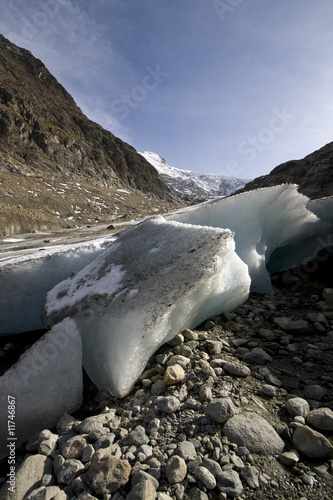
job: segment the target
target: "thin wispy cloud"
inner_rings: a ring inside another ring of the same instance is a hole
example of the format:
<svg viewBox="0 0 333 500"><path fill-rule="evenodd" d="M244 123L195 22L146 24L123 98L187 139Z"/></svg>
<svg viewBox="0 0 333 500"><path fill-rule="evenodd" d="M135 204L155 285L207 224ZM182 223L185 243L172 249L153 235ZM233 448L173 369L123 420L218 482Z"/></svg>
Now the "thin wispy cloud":
<svg viewBox="0 0 333 500"><path fill-rule="evenodd" d="M302 0L271 2L264 0L248 0L237 3L229 2L229 9L223 12L217 7L228 2L193 0L149 0L135 1L41 0L28 2L24 0L1 1L0 32L15 43L28 49L43 62L74 98L85 114L140 150L149 149L164 156L170 163L179 168L231 174L249 178L266 173L283 161L302 157L332 140L332 106L330 97L333 80L331 61L333 42L331 23L333 8L332 0ZM275 120L276 113L282 115L281 127Z"/></svg>

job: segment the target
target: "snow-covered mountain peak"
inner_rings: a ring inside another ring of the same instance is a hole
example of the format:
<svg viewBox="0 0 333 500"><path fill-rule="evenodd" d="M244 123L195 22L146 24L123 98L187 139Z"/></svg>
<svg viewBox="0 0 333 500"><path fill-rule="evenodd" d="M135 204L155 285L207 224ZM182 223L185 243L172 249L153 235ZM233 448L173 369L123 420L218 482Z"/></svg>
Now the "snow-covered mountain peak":
<svg viewBox="0 0 333 500"><path fill-rule="evenodd" d="M188 201L202 201L219 196L227 196L242 188L250 180L211 174L202 173L189 170L184 170L178 169L170 165L166 160L156 153L145 151L140 154L150 163L155 167L169 187L173 188L180 196Z"/></svg>

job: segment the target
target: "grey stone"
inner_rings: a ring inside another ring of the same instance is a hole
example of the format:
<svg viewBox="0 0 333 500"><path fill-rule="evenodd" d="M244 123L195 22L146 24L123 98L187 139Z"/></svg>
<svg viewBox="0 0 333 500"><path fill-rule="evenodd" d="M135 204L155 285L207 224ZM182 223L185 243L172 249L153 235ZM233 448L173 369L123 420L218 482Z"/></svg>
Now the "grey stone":
<svg viewBox="0 0 333 500"><path fill-rule="evenodd" d="M320 401L325 397L327 393L326 389L317 384L313 384L306 387L304 391L304 395L307 399L311 399L315 400Z"/></svg>
<svg viewBox="0 0 333 500"><path fill-rule="evenodd" d="M214 477L217 478L217 477L222 471L222 469L219 463L214 460L208 458L204 458L202 462L202 466L209 470Z"/></svg>
<svg viewBox="0 0 333 500"><path fill-rule="evenodd" d="M222 342L218 341L211 340L207 340L206 343L207 350L210 355L219 354L221 353L223 345Z"/></svg>
<svg viewBox="0 0 333 500"><path fill-rule="evenodd" d="M172 366L177 364L181 366L184 369L190 364L191 360L190 358L182 355L174 355L167 361L167 364L168 366Z"/></svg>
<svg viewBox="0 0 333 500"><path fill-rule="evenodd" d="M194 474L201 482L207 489L212 490L216 487L216 480L213 474L205 467L201 465L194 469Z"/></svg>
<svg viewBox="0 0 333 500"><path fill-rule="evenodd" d="M53 486L47 487L43 486L43 487L38 488L24 498L24 500L67 500L67 496L63 490L62 490L57 486Z"/></svg>
<svg viewBox="0 0 333 500"><path fill-rule="evenodd" d="M333 304L333 288L325 288L323 291L323 297L325 301L329 304Z"/></svg>
<svg viewBox="0 0 333 500"><path fill-rule="evenodd" d="M86 448L87 444L87 438L86 436L78 435L79 436L74 436L68 440L64 442L61 448L61 452L62 456L66 459L70 459L71 458L76 459L81 457L84 449Z"/></svg>
<svg viewBox="0 0 333 500"><path fill-rule="evenodd" d="M183 458L185 461L190 460L195 460L197 456L197 453L195 448L192 442L188 441L184 441L179 444L179 445L176 450L175 453L176 454Z"/></svg>
<svg viewBox="0 0 333 500"><path fill-rule="evenodd" d="M137 426L135 429L127 434L123 440L124 445L130 446L133 445L137 447L148 443L149 442L149 438L146 433L144 428L141 426Z"/></svg>
<svg viewBox="0 0 333 500"><path fill-rule="evenodd" d="M84 469L84 466L81 461L74 459L67 459L69 460L65 460L64 464L61 466L57 475L57 480L59 484L65 484L70 485L70 484L75 477L76 477L78 472L82 469Z"/></svg>
<svg viewBox="0 0 333 500"><path fill-rule="evenodd" d="M291 398L287 401L286 406L288 411L290 415L295 416L300 416L305 417L309 413L310 409L308 402L304 399L303 398L295 397L296 398Z"/></svg>
<svg viewBox="0 0 333 500"><path fill-rule="evenodd" d="M245 413L236 414L226 422L223 428L223 432L232 443L235 443L241 446L246 446L251 453L255 453L267 455L275 454L279 454L283 451L284 445L283 441L274 429L264 418L253 412L243 412Z"/></svg>
<svg viewBox="0 0 333 500"><path fill-rule="evenodd" d="M246 377L250 375L251 371L248 366L238 363L226 362L222 364L224 371L229 374L239 377Z"/></svg>
<svg viewBox="0 0 333 500"><path fill-rule="evenodd" d="M140 470L132 476L132 485L133 487L140 483L141 482L146 481L150 481L153 485L156 490L159 486L159 481L153 476L147 472L143 471L144 470Z"/></svg>
<svg viewBox="0 0 333 500"><path fill-rule="evenodd" d="M279 461L283 464L290 467L294 467L298 463L300 458L298 452L295 450L291 450L281 454L279 457Z"/></svg>
<svg viewBox="0 0 333 500"><path fill-rule="evenodd" d="M307 426L297 426L294 432L292 437L293 443L297 450L309 458L316 458L333 457L333 447L325 436Z"/></svg>
<svg viewBox="0 0 333 500"><path fill-rule="evenodd" d="M254 350L254 348L251 352L247 352L243 355L243 359L246 363L250 364L263 365L266 363L266 356L262 351Z"/></svg>
<svg viewBox="0 0 333 500"><path fill-rule="evenodd" d="M173 455L169 460L166 465L165 472L168 480L170 484L174 484L182 482L185 478L187 473L187 468L185 460L181 457L177 455Z"/></svg>
<svg viewBox="0 0 333 500"><path fill-rule="evenodd" d="M278 325L282 330L296 334L307 333L311 332L311 328L307 321L303 320L290 320L289 318L283 317L277 317L273 319L274 323Z"/></svg>
<svg viewBox="0 0 333 500"><path fill-rule="evenodd" d="M226 397L227 398L221 398L212 400L206 407L206 411L211 418L215 421L219 423L224 423L237 412L236 408L233 403L231 399Z"/></svg>
<svg viewBox="0 0 333 500"><path fill-rule="evenodd" d="M45 429L39 434L38 439L38 453L42 454L43 455L50 456L56 447L58 438L58 435L53 433L47 429Z"/></svg>
<svg viewBox="0 0 333 500"><path fill-rule="evenodd" d="M255 489L259 488L259 470L255 467L251 465L247 465L240 470L240 475L244 480L250 488Z"/></svg>
<svg viewBox="0 0 333 500"><path fill-rule="evenodd" d="M39 454L35 455L32 455L26 458L16 471L15 478L15 492L8 491L8 485L7 483L3 485L0 491L0 500L15 500L22 499L34 490L40 487L43 475L52 473L52 461L47 456Z"/></svg>
<svg viewBox="0 0 333 500"><path fill-rule="evenodd" d="M190 488L187 493L188 497L192 500L209 500L209 498L207 494L199 489L200 488L193 487L195 488Z"/></svg>
<svg viewBox="0 0 333 500"><path fill-rule="evenodd" d="M156 495L156 490L153 485L151 481L147 480L143 480L134 487L132 489L128 495L126 496L126 500L151 500L155 499Z"/></svg>
<svg viewBox="0 0 333 500"><path fill-rule="evenodd" d="M110 450L107 448L98 450L92 458L88 475L94 490L98 495L102 495L115 493L118 489L126 484L129 479L131 471L131 466L127 460L119 460L110 454Z"/></svg>
<svg viewBox="0 0 333 500"><path fill-rule="evenodd" d="M306 419L307 423L319 430L324 431L333 431L333 411L329 408L322 407L311 411L307 414Z"/></svg>
<svg viewBox="0 0 333 500"><path fill-rule="evenodd" d="M174 396L168 396L164 397L160 396L157 399L156 403L159 410L168 414L171 414L177 411L180 407L180 403L179 399Z"/></svg>
<svg viewBox="0 0 333 500"><path fill-rule="evenodd" d="M243 490L243 486L239 475L236 471L230 470L228 471L224 471L219 475L217 484L219 491L228 495L232 497L236 497L242 494Z"/></svg>
<svg viewBox="0 0 333 500"><path fill-rule="evenodd" d="M269 397L274 397L277 393L277 388L274 386L268 384L264 384L261 388L262 393L265 395Z"/></svg>

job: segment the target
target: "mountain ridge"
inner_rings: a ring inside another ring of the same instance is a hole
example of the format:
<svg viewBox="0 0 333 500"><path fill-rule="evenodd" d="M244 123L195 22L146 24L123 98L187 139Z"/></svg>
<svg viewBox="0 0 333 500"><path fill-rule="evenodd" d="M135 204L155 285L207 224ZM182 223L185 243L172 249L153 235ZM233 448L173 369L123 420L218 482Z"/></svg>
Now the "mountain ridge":
<svg viewBox="0 0 333 500"><path fill-rule="evenodd" d="M232 194L247 183L249 179L243 179L232 177L222 176L214 174L209 174L188 170L184 170L178 169L172 166L163 158L158 154L148 151L144 151L139 154L144 156L157 170L168 186L172 189L186 202L195 203L204 201L221 196L228 196Z"/></svg>
<svg viewBox="0 0 333 500"><path fill-rule="evenodd" d="M180 202L176 194L165 183L156 170L132 147L85 116L70 95L39 59L35 58L28 50L18 47L0 34L0 234L8 235L26 232L99 222L111 222L121 217L131 219L136 211L138 217L156 213L156 210L167 211L178 207ZM120 197L118 190L126 190ZM89 196L83 197L84 189Z"/></svg>
<svg viewBox="0 0 333 500"><path fill-rule="evenodd" d="M239 192L247 191L263 187L267 187L284 183L289 183L298 184L298 191L312 199L317 199L333 195L333 141L319 149L301 159L288 161L277 166L268 174L261 176L246 184Z"/></svg>

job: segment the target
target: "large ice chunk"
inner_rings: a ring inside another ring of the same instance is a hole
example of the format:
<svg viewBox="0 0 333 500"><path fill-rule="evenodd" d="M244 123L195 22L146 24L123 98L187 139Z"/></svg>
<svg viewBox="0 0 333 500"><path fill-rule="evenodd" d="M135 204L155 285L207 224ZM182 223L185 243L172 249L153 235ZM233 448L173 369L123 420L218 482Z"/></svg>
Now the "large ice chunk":
<svg viewBox="0 0 333 500"><path fill-rule="evenodd" d="M74 317L83 340L83 364L92 381L100 388L110 390L114 395L122 397L129 392L151 356L161 345L172 338L183 329L194 327L210 316L231 310L248 298L250 282L247 267L235 253L233 235L231 231L217 228L201 227L174 222L167 222L160 215L121 233L117 241L93 262L74 276L59 284L48 293L43 314L45 325L53 324L68 316Z"/></svg>
<svg viewBox="0 0 333 500"><path fill-rule="evenodd" d="M318 245L316 239L332 233L332 226L322 221L305 207L310 200L297 191L297 186L292 184L284 184L242 193L228 198L224 198L214 203L209 203L184 209L169 215L166 219L192 224L228 228L235 232L236 252L248 266L252 282L250 290L261 293L270 293L272 288L269 274L265 268L273 251L280 247L286 248L276 258L271 267L273 271L284 270L296 266L313 257L314 250ZM295 249L291 254L290 248Z"/></svg>
<svg viewBox="0 0 333 500"><path fill-rule="evenodd" d="M8 445L11 436L15 436L15 447L19 447L23 442L28 440L37 432L55 425L60 415L66 412L70 413L78 409L82 402L83 383L82 378L82 342L74 321L68 317L48 332L27 351L18 360L0 379L0 459L9 453ZM7 416L12 415L12 420ZM10 429L13 434L9 433Z"/></svg>
<svg viewBox="0 0 333 500"><path fill-rule="evenodd" d="M0 287L1 293L0 316L0 335L25 332L42 328L40 316L44 300L48 291L58 283L85 266L99 255L113 239L100 239L73 245L63 245L41 250L31 254L0 261Z"/></svg>

